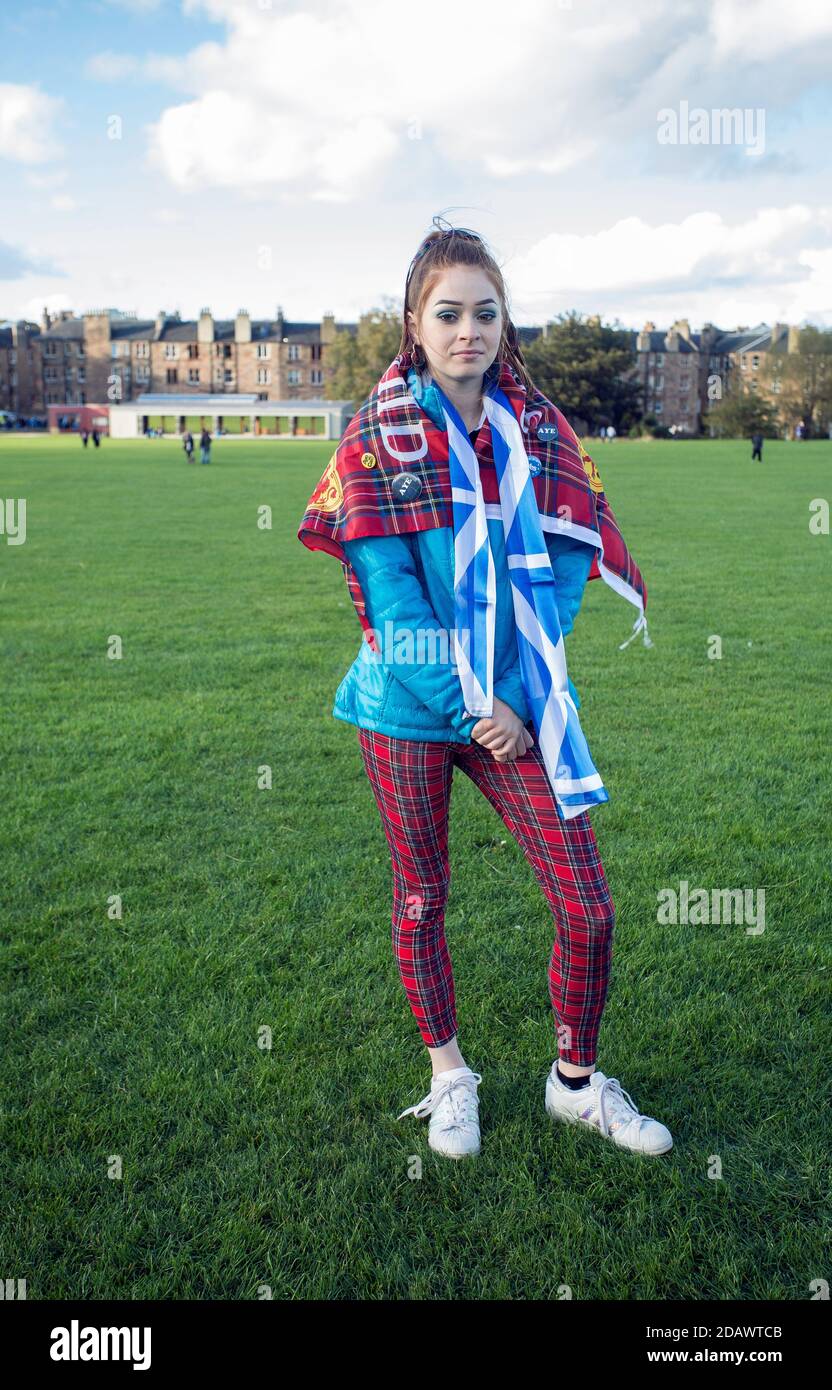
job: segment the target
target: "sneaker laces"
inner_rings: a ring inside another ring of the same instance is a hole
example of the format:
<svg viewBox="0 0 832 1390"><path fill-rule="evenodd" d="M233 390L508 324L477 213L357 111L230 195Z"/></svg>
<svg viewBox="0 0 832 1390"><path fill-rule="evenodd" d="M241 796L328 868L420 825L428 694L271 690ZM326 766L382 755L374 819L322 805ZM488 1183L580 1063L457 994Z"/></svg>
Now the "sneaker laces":
<svg viewBox="0 0 832 1390"><path fill-rule="evenodd" d="M598 1089L600 1125L602 1133L606 1135L636 1120L640 1123L651 1118L638 1112L630 1094L623 1090L617 1078L606 1077Z"/></svg>
<svg viewBox="0 0 832 1390"><path fill-rule="evenodd" d="M471 1082L482 1082L482 1076L474 1071L434 1086L421 1101L403 1111L396 1119L400 1120L410 1113L419 1118L430 1115L442 1099L447 1098L453 1118L453 1124L459 1126L469 1123L476 1117L471 1103L476 1099L476 1087Z"/></svg>

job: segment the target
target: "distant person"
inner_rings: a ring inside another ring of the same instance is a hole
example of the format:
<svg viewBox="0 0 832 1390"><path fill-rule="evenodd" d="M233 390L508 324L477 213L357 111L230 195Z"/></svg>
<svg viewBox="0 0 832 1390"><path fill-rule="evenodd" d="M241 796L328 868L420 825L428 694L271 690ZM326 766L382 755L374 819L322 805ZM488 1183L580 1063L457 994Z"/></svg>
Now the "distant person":
<svg viewBox="0 0 832 1390"><path fill-rule="evenodd" d="M756 459L762 462L763 435L757 431L752 437L752 462Z"/></svg>
<svg viewBox="0 0 832 1390"><path fill-rule="evenodd" d="M100 445L100 435L98 430L94 429L92 433L93 444L97 449Z"/></svg>
<svg viewBox="0 0 832 1390"><path fill-rule="evenodd" d="M795 431L795 438L798 440L803 440L805 436L805 423L801 420L797 425Z"/></svg>
<svg viewBox="0 0 832 1390"><path fill-rule="evenodd" d="M209 431L205 427L202 431L200 439L201 455L201 463L206 464L210 463L210 459L211 441L212 437Z"/></svg>
<svg viewBox="0 0 832 1390"><path fill-rule="evenodd" d="M616 431L613 425L609 425L606 432L609 442L611 442L615 439L616 435Z"/></svg>
<svg viewBox="0 0 832 1390"><path fill-rule="evenodd" d="M82 443L85 448L88 446L89 433L85 428L81 432L81 437Z"/></svg>
<svg viewBox="0 0 832 1390"><path fill-rule="evenodd" d="M193 462L194 446L194 440L191 432L187 431L183 438L183 448L186 455L187 462Z"/></svg>

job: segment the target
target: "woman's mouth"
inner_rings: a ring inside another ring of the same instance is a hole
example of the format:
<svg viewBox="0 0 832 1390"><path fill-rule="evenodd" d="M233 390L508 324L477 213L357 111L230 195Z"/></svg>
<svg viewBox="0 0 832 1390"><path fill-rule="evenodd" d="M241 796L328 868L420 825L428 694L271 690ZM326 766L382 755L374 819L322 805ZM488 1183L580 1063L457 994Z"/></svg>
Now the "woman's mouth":
<svg viewBox="0 0 832 1390"><path fill-rule="evenodd" d="M474 350L463 350L453 354L464 358L469 359L482 355L480 351Z"/></svg>

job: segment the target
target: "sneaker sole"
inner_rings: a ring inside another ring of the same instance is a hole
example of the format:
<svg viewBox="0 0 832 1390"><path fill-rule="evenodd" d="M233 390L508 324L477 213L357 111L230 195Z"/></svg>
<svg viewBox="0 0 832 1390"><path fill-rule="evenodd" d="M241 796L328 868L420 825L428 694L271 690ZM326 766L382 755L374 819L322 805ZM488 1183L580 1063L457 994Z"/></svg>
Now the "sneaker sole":
<svg viewBox="0 0 832 1390"><path fill-rule="evenodd" d="M480 1145L476 1149L463 1152L449 1152L443 1149L436 1147L429 1142L429 1146L433 1152L440 1156L454 1160L470 1158L478 1156L481 1151Z"/></svg>

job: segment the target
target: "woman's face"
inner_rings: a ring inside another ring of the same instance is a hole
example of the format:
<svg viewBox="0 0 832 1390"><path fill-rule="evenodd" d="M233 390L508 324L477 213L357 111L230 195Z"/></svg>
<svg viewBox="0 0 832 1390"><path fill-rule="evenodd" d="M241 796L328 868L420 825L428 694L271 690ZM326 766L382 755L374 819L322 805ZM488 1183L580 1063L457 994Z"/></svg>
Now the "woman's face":
<svg viewBox="0 0 832 1390"><path fill-rule="evenodd" d="M407 311L413 340L421 346L431 373L438 381L461 382L481 377L497 356L503 328L502 313L496 290L491 280L481 268L458 265L443 271L426 298L419 322Z"/></svg>

